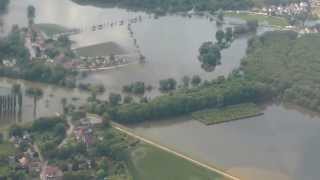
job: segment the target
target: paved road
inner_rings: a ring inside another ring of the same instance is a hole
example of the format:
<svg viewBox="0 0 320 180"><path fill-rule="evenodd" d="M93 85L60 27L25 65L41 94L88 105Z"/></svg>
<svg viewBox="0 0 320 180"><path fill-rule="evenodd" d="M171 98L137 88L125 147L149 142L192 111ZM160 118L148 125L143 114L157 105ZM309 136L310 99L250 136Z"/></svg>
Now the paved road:
<svg viewBox="0 0 320 180"><path fill-rule="evenodd" d="M112 122L111 125L116 129L130 136L140 140L146 143L156 147L173 154L177 156L187 160L202 167L203 167L223 176L228 179L233 180L240 180L240 178L234 176L224 171L206 164L198 161L188 156L175 151L169 148L154 142L138 135L134 133L129 129L119 124Z"/></svg>

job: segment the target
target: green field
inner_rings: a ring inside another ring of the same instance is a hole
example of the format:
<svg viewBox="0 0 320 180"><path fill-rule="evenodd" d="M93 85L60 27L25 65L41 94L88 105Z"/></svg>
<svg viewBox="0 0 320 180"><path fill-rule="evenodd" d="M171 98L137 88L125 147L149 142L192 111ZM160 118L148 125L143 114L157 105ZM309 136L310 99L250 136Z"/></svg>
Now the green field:
<svg viewBox="0 0 320 180"><path fill-rule="evenodd" d="M15 149L13 145L14 144L12 144L8 142L2 142L4 143L0 143L0 158L2 158L6 159L10 156L14 155L15 153ZM4 161L5 162L0 162L0 176L6 176L9 172L10 168L6 162Z"/></svg>
<svg viewBox="0 0 320 180"><path fill-rule="evenodd" d="M268 16L255 14L243 13L242 12L238 13L231 12L227 12L226 14L225 12L225 16L232 17L241 18L239 19L246 20L257 20L260 24L265 22L269 24L270 25L280 27L284 27L289 25L288 21L284 18L278 17Z"/></svg>
<svg viewBox="0 0 320 180"><path fill-rule="evenodd" d="M41 31L45 33L47 36L52 37L53 35L67 31L68 29L62 26L55 24L35 24L36 28L37 28Z"/></svg>
<svg viewBox="0 0 320 180"><path fill-rule="evenodd" d="M178 157L172 154L152 146L144 144L142 144L132 152L132 159L130 167L132 175L134 180L219 180L224 178L220 176L213 172L198 166L188 161Z"/></svg>
<svg viewBox="0 0 320 180"><path fill-rule="evenodd" d="M192 117L197 120L207 125L222 123L241 119L257 116L262 115L261 109L256 105L252 103L245 103L247 104L242 104L231 106L226 107L218 109L210 109L196 112L192 114Z"/></svg>
<svg viewBox="0 0 320 180"><path fill-rule="evenodd" d="M81 56L93 57L100 56L108 56L112 54L118 55L125 54L126 52L121 46L114 42L108 42L106 43L105 43L89 46L76 49L77 54Z"/></svg>

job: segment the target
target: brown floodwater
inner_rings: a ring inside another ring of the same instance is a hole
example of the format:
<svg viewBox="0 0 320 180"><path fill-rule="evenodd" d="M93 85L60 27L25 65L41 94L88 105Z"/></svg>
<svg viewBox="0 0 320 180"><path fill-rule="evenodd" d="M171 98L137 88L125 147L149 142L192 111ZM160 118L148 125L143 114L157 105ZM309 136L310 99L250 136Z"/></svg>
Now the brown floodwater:
<svg viewBox="0 0 320 180"><path fill-rule="evenodd" d="M319 179L318 169L320 160L318 153L320 149L320 119L316 114L308 113L295 108L272 104L266 107L263 116L218 125L206 126L187 117L172 119L166 121L146 123L133 127L135 131L163 144L190 155L195 158L215 165L247 179L314 180ZM123 85L136 81L144 81L148 84L157 86L159 80L164 78L173 77L179 80L182 76L198 74L204 79L212 79L220 75L227 75L239 66L241 58L245 56L246 42L248 38L237 39L230 48L222 52L222 65L218 66L214 72L206 72L201 69L200 64L197 59L199 45L205 41L214 40L214 35L217 30L216 24L203 17L188 18L177 16L166 16L156 20L150 18L145 13L129 12L123 9L111 8L107 9L90 6L80 6L68 0L11 0L9 13L3 17L7 32L14 23L25 27L27 23L26 12L28 4L36 6L36 23L49 23L58 24L70 28L79 28L88 29L90 25L98 24L104 21L112 21L140 16L144 17L141 23L134 24L132 28L142 53L147 57L147 63L143 65L134 65L114 70L90 74L82 82L101 83L106 86L106 94L99 98L105 98L109 92L119 92ZM11 87L14 82L23 85L23 92L26 87L41 87L44 91L44 96L38 101L37 116L51 116L62 111L61 99L66 98L71 102L78 104L84 103L89 94L77 90L65 89L54 86L24 81L0 78L0 86ZM74 47L80 47L107 42L114 41L130 51L135 51L132 40L125 26L93 32L88 31L71 37L75 42ZM33 121L33 99L24 95L22 121ZM17 121L10 118L0 120L0 125L4 126ZM159 91L152 91L148 96L159 96ZM238 21L233 19L226 19L230 21ZM80 98L76 101L71 99Z"/></svg>
<svg viewBox="0 0 320 180"><path fill-rule="evenodd" d="M318 115L313 113L308 113L300 109L279 105L273 104L265 107L263 116L256 117L218 125L207 126L188 117L184 117L157 122L150 122L138 125L132 127L136 132L168 146L190 155L200 160L222 168L234 174L249 180L264 179L271 179L314 180L319 178L318 166L320 159L317 154L320 149L320 119Z"/></svg>

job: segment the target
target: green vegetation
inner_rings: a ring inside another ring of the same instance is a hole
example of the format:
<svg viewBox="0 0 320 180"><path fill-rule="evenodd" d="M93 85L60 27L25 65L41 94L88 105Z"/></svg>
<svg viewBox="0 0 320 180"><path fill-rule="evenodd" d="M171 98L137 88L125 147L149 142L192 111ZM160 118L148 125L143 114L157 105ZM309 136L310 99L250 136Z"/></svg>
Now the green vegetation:
<svg viewBox="0 0 320 180"><path fill-rule="evenodd" d="M25 30L18 27L14 26L10 34L6 37L0 39L0 76L3 76L13 78L18 78L32 81L36 81L46 83L50 83L70 87L75 87L75 82L74 80L77 73L76 71L66 69L60 65L56 64L48 64L43 61L45 60L34 60L30 63L30 56L28 51L24 45L24 40ZM63 45L59 45L64 52L70 45L66 45L67 41L63 38L58 42ZM16 65L12 67L3 65L3 60L15 61Z"/></svg>
<svg viewBox="0 0 320 180"><path fill-rule="evenodd" d="M39 29L40 31L44 32L47 36L51 37L56 34L62 33L68 30L68 29L62 26L55 24L35 24L34 27Z"/></svg>
<svg viewBox="0 0 320 180"><path fill-rule="evenodd" d="M315 110L320 111L320 84L319 86L320 76L319 70L320 66L320 52L318 48L320 45L320 35L318 34L302 35L300 38L297 33L288 31L282 32L270 32L266 33L260 37L257 37L249 41L248 54L242 63L242 68L247 79L263 83L273 90L281 98L285 101L303 106Z"/></svg>
<svg viewBox="0 0 320 180"><path fill-rule="evenodd" d="M109 56L114 54L119 55L125 54L126 52L121 46L116 43L112 42L106 42L108 43L104 43L80 48L76 49L77 54L80 56L88 57L105 56Z"/></svg>
<svg viewBox="0 0 320 180"><path fill-rule="evenodd" d="M137 95L143 95L147 89L148 91L152 90L152 86L146 86L144 82L138 81L134 83L131 83L133 84L123 86L123 92L127 93L131 93Z"/></svg>
<svg viewBox="0 0 320 180"><path fill-rule="evenodd" d="M213 172L198 166L177 156L152 146L144 144L140 144L131 154L131 159L132 163L130 167L130 171L133 175L133 179L142 180L196 180L215 180L222 179L221 176Z"/></svg>
<svg viewBox="0 0 320 180"><path fill-rule="evenodd" d="M30 133L31 131L31 136L33 137L35 142L39 147L42 153L45 157L51 157L55 155L55 151L66 135L67 124L65 120L62 118L58 117L54 117L52 118L40 118L34 121L29 129L27 129Z"/></svg>
<svg viewBox="0 0 320 180"><path fill-rule="evenodd" d="M210 71L214 69L217 65L221 64L221 56L220 47L216 44L211 43L213 42L206 42L202 44L199 50L199 54L200 54L198 58L199 60L202 63L201 67L207 71ZM219 35L220 33L217 34L218 38L217 37L218 42L221 41L220 43L222 43L222 39L224 38L224 33L223 31L217 31L223 33L222 35ZM221 36L223 37L220 37Z"/></svg>
<svg viewBox="0 0 320 180"><path fill-rule="evenodd" d="M164 79L159 81L159 90L163 92L167 92L170 91L175 90L177 85L177 81L176 80L172 78L167 78L169 79Z"/></svg>
<svg viewBox="0 0 320 180"><path fill-rule="evenodd" d="M2 38L0 38L0 68L3 63L3 60L6 59L14 59L19 63L23 64L28 61L29 57L29 55L28 51L24 46L24 41L21 29L20 29L16 26L15 25L12 29L11 33L7 36Z"/></svg>
<svg viewBox="0 0 320 180"><path fill-rule="evenodd" d="M197 112L193 113L192 116L195 119L207 125L222 123L241 119L257 116L262 115L261 110L258 106L252 103L245 103L247 104L242 104L224 107L222 108L210 109Z"/></svg>
<svg viewBox="0 0 320 180"><path fill-rule="evenodd" d="M8 5L10 1L11 0L1 0L0 3L0 14L1 14L6 10Z"/></svg>
<svg viewBox="0 0 320 180"><path fill-rule="evenodd" d="M274 26L281 27L289 26L288 20L285 18L281 17L269 16L257 14L251 14L243 12L238 13L232 12L228 12L224 15L231 17L236 17L242 19L246 21L250 21L255 20L259 22L260 24L265 22L269 24L270 25Z"/></svg>
<svg viewBox="0 0 320 180"><path fill-rule="evenodd" d="M148 102L139 104L137 103L126 104L110 108L106 105L105 109L113 120L124 123L131 123L164 118L181 115L189 113L207 108L211 108L242 103L258 101L270 96L270 90L262 83L246 80L242 78L240 74L236 73L225 80L220 78L191 89L182 89L156 98Z"/></svg>
<svg viewBox="0 0 320 180"><path fill-rule="evenodd" d="M216 11L220 9L230 10L248 9L254 5L251 0L206 0L197 1L185 0L146 0L142 1L122 0L73 0L74 2L85 5L88 4L100 6L107 6L112 7L116 6L136 10L141 10L154 12L158 14L163 14L167 12L171 12L188 11L194 8L197 10L203 10Z"/></svg>

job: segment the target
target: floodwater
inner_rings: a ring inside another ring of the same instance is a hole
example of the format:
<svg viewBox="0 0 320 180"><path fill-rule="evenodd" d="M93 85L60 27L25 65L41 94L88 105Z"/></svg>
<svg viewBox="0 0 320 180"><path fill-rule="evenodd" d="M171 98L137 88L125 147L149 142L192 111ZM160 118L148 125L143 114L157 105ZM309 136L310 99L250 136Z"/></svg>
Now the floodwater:
<svg viewBox="0 0 320 180"><path fill-rule="evenodd" d="M117 92L121 91L122 86L137 81L143 81L151 85L157 86L159 80L171 77L180 80L182 76L187 75L191 76L197 74L204 79L211 79L221 75L227 75L239 66L241 58L245 55L246 44L247 38L237 39L229 49L222 51L222 65L218 66L213 72L206 72L202 70L197 59L198 49L203 42L213 40L217 28L214 23L203 17L195 17L189 18L177 16L167 16L152 20L146 13L130 12L122 9L112 8L106 9L90 6L80 6L68 0L11 0L9 13L3 17L7 32L14 23L25 27L27 23L26 12L27 6L30 4L35 6L37 12L35 22L58 24L70 28L80 28L86 30L82 33L71 37L75 42L74 47L84 47L90 45L113 41L119 44L131 52L137 51L133 46L133 40L130 36L126 26L92 32L90 30L90 26L103 23L140 16L144 17L142 21L131 26L141 51L147 57L147 63L142 65L134 65L119 69L90 74L83 82L98 83L105 84L107 92ZM218 125L206 126L187 117L159 122L147 123L134 127L135 131L198 159L220 167L245 179L275 179L310 180L319 179L318 170L320 160L318 154L320 147L320 118L307 113L280 105L270 105L265 108L263 116ZM0 86L10 87L14 82L23 85L23 92L28 87L41 87L44 91L44 96L38 101L37 116L49 116L62 112L61 99L66 97L70 103L81 104L86 100L88 94L75 90L65 89L43 84L0 78ZM31 121L33 117L33 99L24 95L22 121ZM3 126L13 122L2 118L0 124ZM158 91L152 91L148 96L158 95Z"/></svg>
<svg viewBox="0 0 320 180"><path fill-rule="evenodd" d="M287 179L298 180L314 180L319 179L319 168L320 157L317 155L320 149L320 118L316 115L300 111L301 110L273 104L265 108L263 116L221 124L207 126L188 117L183 117L160 122L151 122L133 126L134 131L179 151L190 155L200 160L224 169L235 175L247 180L265 180L276 179L283 180Z"/></svg>
<svg viewBox="0 0 320 180"><path fill-rule="evenodd" d="M63 98L66 98L68 103L78 104L83 104L89 96L87 93L80 91L76 89L72 90L73 89L66 89L52 85L48 85L40 83L35 83L27 81L10 79L6 78L0 78L0 83L1 87L11 88L13 84L20 84L23 95L22 114L22 118L9 116L5 118L0 119L0 126L5 126L16 122L20 120L23 122L29 122L34 119L33 114L34 107L33 98L25 95L26 89L32 87L37 87L43 89L43 97L38 100L37 102L36 117L43 117L56 115L62 112L62 106L61 102Z"/></svg>
<svg viewBox="0 0 320 180"><path fill-rule="evenodd" d="M240 60L245 54L247 38L237 39L230 48L222 52L222 65L218 66L214 72L206 72L201 68L201 64L197 59L198 53L198 49L203 42L208 41L214 41L217 28L214 22L210 22L206 17L196 17L190 18L172 15L163 17L158 19L153 19L152 16L139 12L129 12L123 9L111 8L106 9L90 6L81 6L67 0L12 0L8 14L4 16L5 25L5 29L9 30L12 24L18 24L25 27L27 23L26 12L27 6L30 4L34 5L36 9L35 23L47 23L58 24L70 28L79 28L83 30L83 33L70 37L75 42L74 47L83 47L96 44L113 41L120 45L131 53L134 53L139 50L147 59L147 63L142 65L140 64L131 65L124 68L95 73L91 73L83 82L98 83L103 83L106 87L107 91L119 92L123 86L138 81L143 81L148 84L157 87L159 80L173 77L179 82L183 76L199 75L204 79L211 79L221 75L228 75L231 71L239 66ZM134 34L131 39L127 26L116 26L112 28L107 28L93 32L91 26L111 22L142 16L142 21L132 25L132 29ZM139 49L134 48L133 38L136 38ZM148 96L158 95L159 93L155 91ZM238 21L234 19L228 19L228 21Z"/></svg>

